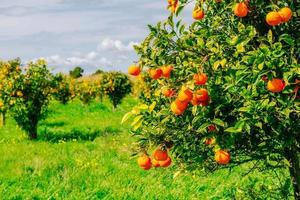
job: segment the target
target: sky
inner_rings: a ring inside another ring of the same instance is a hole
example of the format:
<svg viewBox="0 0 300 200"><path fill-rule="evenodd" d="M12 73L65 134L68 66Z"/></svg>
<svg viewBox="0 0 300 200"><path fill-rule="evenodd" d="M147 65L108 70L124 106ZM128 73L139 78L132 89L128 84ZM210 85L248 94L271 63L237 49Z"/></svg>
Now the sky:
<svg viewBox="0 0 300 200"><path fill-rule="evenodd" d="M109 71L113 70L126 71L129 65L138 60L137 56L133 49L133 45L142 41L149 32L146 24L156 24L159 20L163 20L167 18L169 14L167 8L167 0L62 0L0 0L0 59L8 60L18 57L22 59L23 63L40 58L46 59L54 72L62 72L66 73L76 66L80 66L84 69L86 74L92 73L98 69ZM191 11L185 11L184 16L189 20Z"/></svg>

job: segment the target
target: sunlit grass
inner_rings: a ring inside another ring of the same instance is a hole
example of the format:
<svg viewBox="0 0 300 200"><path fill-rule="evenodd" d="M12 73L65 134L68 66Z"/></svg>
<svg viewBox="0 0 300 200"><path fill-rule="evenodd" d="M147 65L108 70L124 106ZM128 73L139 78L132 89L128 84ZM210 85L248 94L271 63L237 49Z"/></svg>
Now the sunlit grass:
<svg viewBox="0 0 300 200"><path fill-rule="evenodd" d="M148 171L140 170L136 163L136 158L132 158L130 150L133 139L129 134L128 125L120 125L121 117L137 102L132 98L127 98L117 110L113 111L110 104L106 101L104 103L94 102L90 106L85 106L76 101L65 106L55 102L51 103L50 112L46 120L42 121L39 126L40 140L32 142L28 140L24 134L10 118L6 127L0 130L0 199L148 199L233 199L235 195L237 199L280 199L278 187L280 183L272 174L262 173L256 173L246 176L242 176L247 170L247 166L236 167L231 173L227 170L221 170L213 174L198 176L194 176L188 173L178 173L175 165L168 169L155 169ZM84 135L89 134L93 135L93 131L99 133L92 138L85 138ZM287 180L281 175L282 180Z"/></svg>

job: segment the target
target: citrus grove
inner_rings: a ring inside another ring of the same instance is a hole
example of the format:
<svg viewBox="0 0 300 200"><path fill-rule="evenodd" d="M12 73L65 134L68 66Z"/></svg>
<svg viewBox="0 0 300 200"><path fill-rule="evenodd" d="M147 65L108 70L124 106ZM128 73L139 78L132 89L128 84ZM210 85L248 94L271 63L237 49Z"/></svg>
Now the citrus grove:
<svg viewBox="0 0 300 200"><path fill-rule="evenodd" d="M300 199L300 164L299 160L300 140L300 106L299 102L300 58L300 2L296 0L292 1L284 0L273 1L257 0L234 1L226 0L201 0L197 1L177 0L170 0L166 2L171 15L165 20L159 22L155 25L149 25L150 33L141 44L134 47L140 60L128 69L129 74L138 79L143 90L140 95L140 104L124 116L123 123L132 117L132 134L138 138L137 152L139 152L138 165L147 171L152 167L167 166L171 164L170 154L177 166L184 169L209 171L213 171L219 168L233 167L245 163L258 163L253 166L268 169L285 168L289 170L295 199ZM194 9L190 16L195 21L189 25L185 24L179 16L188 4L192 4ZM148 154L155 148L153 155Z"/></svg>
<svg viewBox="0 0 300 200"><path fill-rule="evenodd" d="M115 108L119 105L126 95L130 93L132 89L132 83L127 75L119 72L106 72L100 75L87 76L77 79L61 74L55 74L51 73L45 60L38 60L35 62L31 62L22 67L21 60L0 61L0 113L2 116L2 125L4 126L7 113L14 118L19 127L27 134L30 139L38 139L38 123L47 116L47 109L51 100L55 99L64 104L66 104L74 98L78 98L85 105L90 103L98 97L101 101L104 95L110 100L114 108Z"/></svg>

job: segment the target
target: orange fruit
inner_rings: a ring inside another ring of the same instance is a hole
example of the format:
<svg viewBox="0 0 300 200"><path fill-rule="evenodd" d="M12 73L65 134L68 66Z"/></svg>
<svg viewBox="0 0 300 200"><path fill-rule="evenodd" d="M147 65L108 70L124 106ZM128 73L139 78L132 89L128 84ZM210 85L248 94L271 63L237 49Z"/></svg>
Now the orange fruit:
<svg viewBox="0 0 300 200"><path fill-rule="evenodd" d="M267 24L271 25L269 26L274 26L278 25L282 22L282 18L278 12L271 12L267 14L266 19Z"/></svg>
<svg viewBox="0 0 300 200"><path fill-rule="evenodd" d="M292 18L292 14L293 14L291 9L287 7L285 7L278 11L278 13L281 17L282 22L287 22Z"/></svg>
<svg viewBox="0 0 300 200"><path fill-rule="evenodd" d="M198 90L197 90L195 94L197 100L201 102L207 102L209 99L209 94L207 90L203 88L202 88Z"/></svg>
<svg viewBox="0 0 300 200"><path fill-rule="evenodd" d="M171 158L169 157L167 157L167 159L163 161L159 161L160 166L165 168L170 166L172 162Z"/></svg>
<svg viewBox="0 0 300 200"><path fill-rule="evenodd" d="M178 7L178 4L179 0L168 0L168 5L169 3L168 9L173 13L175 13Z"/></svg>
<svg viewBox="0 0 300 200"><path fill-rule="evenodd" d="M216 140L215 138L207 138L204 143L207 145L211 145L215 144Z"/></svg>
<svg viewBox="0 0 300 200"><path fill-rule="evenodd" d="M182 115L188 106L188 102L183 102L177 99L173 102L172 101L171 108L172 112L177 115Z"/></svg>
<svg viewBox="0 0 300 200"><path fill-rule="evenodd" d="M152 166L156 168L160 167L159 161L155 160L157 159L152 159Z"/></svg>
<svg viewBox="0 0 300 200"><path fill-rule="evenodd" d="M218 150L215 154L215 160L218 164L225 165L229 163L231 159L230 153L224 150Z"/></svg>
<svg viewBox="0 0 300 200"><path fill-rule="evenodd" d="M204 18L205 14L203 10L199 8L198 8L194 10L192 14L192 17L196 20L200 20Z"/></svg>
<svg viewBox="0 0 300 200"><path fill-rule="evenodd" d="M162 92L164 96L168 97L172 97L175 93L175 91L171 89L164 89Z"/></svg>
<svg viewBox="0 0 300 200"><path fill-rule="evenodd" d="M185 110L180 110L177 106L175 102L172 102L171 105L171 110L174 114L178 115L182 115L183 114Z"/></svg>
<svg viewBox="0 0 300 200"><path fill-rule="evenodd" d="M159 148L155 150L153 154L153 158L158 161L165 161L168 157L168 152Z"/></svg>
<svg viewBox="0 0 300 200"><path fill-rule="evenodd" d="M197 106L201 104L200 100L199 102L195 94L193 96L193 100L192 98L191 103L193 106Z"/></svg>
<svg viewBox="0 0 300 200"><path fill-rule="evenodd" d="M172 70L173 70L173 67L171 66L165 66L161 67L162 72L162 76L166 78L170 78Z"/></svg>
<svg viewBox="0 0 300 200"><path fill-rule="evenodd" d="M216 126L214 125L210 125L209 127L208 125L208 130L209 132L213 132L216 131Z"/></svg>
<svg viewBox="0 0 300 200"><path fill-rule="evenodd" d="M247 3L241 2L243 3L238 3L234 6L233 10L235 15L239 17L246 17L248 13L248 8L246 4Z"/></svg>
<svg viewBox="0 0 300 200"><path fill-rule="evenodd" d="M159 79L160 78L162 74L162 70L160 69L150 69L149 72L150 77L153 79Z"/></svg>
<svg viewBox="0 0 300 200"><path fill-rule="evenodd" d="M281 79L275 78L273 79L268 81L267 88L270 91L274 93L278 93L284 90L285 86L285 82Z"/></svg>
<svg viewBox="0 0 300 200"><path fill-rule="evenodd" d="M138 161L138 165L142 168L146 170L150 169L152 164L151 165L151 160L149 156L145 155L144 155L140 157L139 156L137 163Z"/></svg>
<svg viewBox="0 0 300 200"><path fill-rule="evenodd" d="M130 75L137 76L139 75L141 71L140 67L133 65L128 68L128 72Z"/></svg>
<svg viewBox="0 0 300 200"><path fill-rule="evenodd" d="M196 85L205 85L208 79L207 75L205 74L195 74L193 77L194 81Z"/></svg>
<svg viewBox="0 0 300 200"><path fill-rule="evenodd" d="M190 89L186 89L184 88L179 92L178 96L178 100L187 102L191 101L193 98L193 93Z"/></svg>

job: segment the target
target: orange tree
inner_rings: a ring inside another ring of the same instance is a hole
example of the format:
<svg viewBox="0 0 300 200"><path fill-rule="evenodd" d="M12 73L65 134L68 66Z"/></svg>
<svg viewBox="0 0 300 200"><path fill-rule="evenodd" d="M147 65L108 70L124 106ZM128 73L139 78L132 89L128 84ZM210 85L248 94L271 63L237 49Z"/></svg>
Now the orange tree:
<svg viewBox="0 0 300 200"><path fill-rule="evenodd" d="M20 87L13 87L12 94L17 94L19 90L23 94L14 96L12 100L14 102L10 108L10 112L13 117L19 126L26 132L30 139L37 139L37 129L38 123L43 116L44 118L52 93L54 87L55 89L55 81L53 81L53 76L48 69L45 60L39 60L36 62L32 62L27 65L24 72L25 73L19 72L18 77L16 80Z"/></svg>
<svg viewBox="0 0 300 200"><path fill-rule="evenodd" d="M75 86L75 94L80 100L83 104L87 105L91 103L96 97L97 93L97 88L95 82L93 81L88 77L84 77L77 80L76 79Z"/></svg>
<svg viewBox="0 0 300 200"><path fill-rule="evenodd" d="M15 97L20 97L23 95L20 89L21 86L19 80L18 82L21 72L20 64L21 66L21 64L19 59L15 59L7 62L1 61L0 64L0 112L2 116L2 124L4 127L6 119L6 114L9 110L9 109L15 102Z"/></svg>
<svg viewBox="0 0 300 200"><path fill-rule="evenodd" d="M101 87L103 87L104 94L107 96L113 105L115 109L121 102L125 96L129 94L132 90L132 83L127 75L123 73L119 72L106 72L108 73L104 73L101 82Z"/></svg>
<svg viewBox="0 0 300 200"><path fill-rule="evenodd" d="M129 113L124 116L123 121L127 120L130 116L135 116L132 124L133 134L138 136L140 149L143 154L147 154L147 150L154 146L164 150L170 149L178 162L187 168L214 170L220 167L227 167L239 165L243 163L257 161L264 164L270 169L275 168L289 168L296 200L300 198L300 168L299 164L300 136L300 122L299 89L300 69L299 65L300 53L300 23L299 19L300 9L300 1L280 0L276 1L254 0L239 1L223 0L203 0L199 1L173 0L168 0L171 13L167 19L154 25L149 25L150 33L140 45L135 47L136 51L139 56L139 61L136 65L129 68L129 73L134 76L142 76L147 93L140 96L141 104L137 106ZM188 26L177 18L188 3L194 4L195 8L191 15L194 19L193 23Z"/></svg>
<svg viewBox="0 0 300 200"><path fill-rule="evenodd" d="M54 80L56 83L57 87L55 88L54 89L53 94L56 100L57 100L63 104L67 104L72 98L72 93L70 83L71 85L70 80L67 76L60 73L54 76Z"/></svg>

